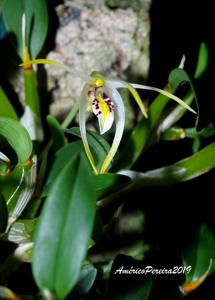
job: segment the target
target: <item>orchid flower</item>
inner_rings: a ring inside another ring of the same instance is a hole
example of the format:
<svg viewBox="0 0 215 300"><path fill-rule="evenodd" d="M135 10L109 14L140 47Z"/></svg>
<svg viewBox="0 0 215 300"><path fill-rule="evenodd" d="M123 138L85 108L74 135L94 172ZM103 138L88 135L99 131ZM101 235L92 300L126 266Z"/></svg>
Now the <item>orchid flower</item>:
<svg viewBox="0 0 215 300"><path fill-rule="evenodd" d="M79 97L79 121L80 131L85 151L94 172L96 174L106 173L118 149L123 134L125 123L125 108L122 97L118 91L118 89L127 88L131 93L138 105L144 117L147 117L147 111L136 89L152 90L162 94L174 100L192 112L195 113L193 109L176 96L165 90L145 85L128 83L124 81L116 79L116 80L106 78L97 72L92 72L89 76L81 73L69 68L69 67L58 62L46 59L37 59L29 62L33 64L52 64L60 66L64 68L74 75L81 77L85 83ZM93 156L88 143L86 128L87 111L92 112L98 119L100 134L103 134L110 130L110 129L115 121L115 133L111 147L102 165L100 170L97 170Z"/></svg>

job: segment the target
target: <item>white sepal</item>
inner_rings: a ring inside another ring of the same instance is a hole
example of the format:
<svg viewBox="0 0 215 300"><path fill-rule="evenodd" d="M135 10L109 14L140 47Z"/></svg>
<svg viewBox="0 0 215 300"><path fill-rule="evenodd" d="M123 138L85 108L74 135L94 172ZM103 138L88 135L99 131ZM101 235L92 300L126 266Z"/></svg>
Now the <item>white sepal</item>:
<svg viewBox="0 0 215 300"><path fill-rule="evenodd" d="M108 153L103 163L101 168L100 173L104 173L107 172L112 160L115 155L117 151L122 138L123 133L125 124L125 110L123 101L120 94L119 93L114 87L113 89L110 83L109 85L106 81L106 84L104 88L105 93L113 100L116 107L114 114L115 116L115 124L116 128L115 130L115 134L111 148Z"/></svg>

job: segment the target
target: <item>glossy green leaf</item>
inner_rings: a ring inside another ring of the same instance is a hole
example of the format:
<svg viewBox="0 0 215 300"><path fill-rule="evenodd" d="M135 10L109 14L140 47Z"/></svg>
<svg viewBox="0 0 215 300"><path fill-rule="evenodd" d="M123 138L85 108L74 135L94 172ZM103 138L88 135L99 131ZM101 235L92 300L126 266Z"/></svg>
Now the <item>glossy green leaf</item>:
<svg viewBox="0 0 215 300"><path fill-rule="evenodd" d="M193 155L175 163L175 164L163 167L143 173L134 171L124 170L119 173L129 176L135 183L132 188L151 186L161 186L175 183L190 180L203 174L215 167L215 142L214 142L204 148L200 151Z"/></svg>
<svg viewBox="0 0 215 300"><path fill-rule="evenodd" d="M186 112L186 111L183 106L179 105L178 105L172 109L166 116L162 118L160 123L157 129L157 133L160 135L161 134L165 131L167 130L180 120ZM187 105L191 105L193 101L194 97L194 95L192 91L190 89L184 97L183 100ZM193 115L193 118L195 118L195 115ZM195 119L194 120L195 122Z"/></svg>
<svg viewBox="0 0 215 300"><path fill-rule="evenodd" d="M17 121L16 120L5 117L0 117L0 135L4 137L17 154L18 160L19 163L23 163L28 160L32 153L33 146L29 135L26 129Z"/></svg>
<svg viewBox="0 0 215 300"><path fill-rule="evenodd" d="M95 158L96 165L97 169L100 169L108 152L109 152L110 146L106 140L105 139L105 138L98 134L92 131L88 130L87 133L88 142L92 151L93 155ZM66 131L64 132L72 134L81 138L80 132L79 128L75 127L77 128L66 129Z"/></svg>
<svg viewBox="0 0 215 300"><path fill-rule="evenodd" d="M198 102L192 82L188 74L182 69L176 69L171 72L169 77L169 81L173 89L178 87L180 85L187 83L191 86L191 90L185 95L184 100L188 105L191 105L195 97L198 114L196 121L196 126L198 125L199 117L199 111ZM183 106L177 105L162 121L161 125L159 127L158 131L162 132L166 130L176 123L185 113L186 111ZM199 54L197 62L196 70L194 75L194 79L199 79L205 71L207 67L208 63L208 51L206 45L203 43L200 44ZM193 148L196 148L195 144Z"/></svg>
<svg viewBox="0 0 215 300"><path fill-rule="evenodd" d="M17 120L18 120L18 116L17 116L16 112L10 102L3 90L1 86L0 87L0 116L7 117Z"/></svg>
<svg viewBox="0 0 215 300"><path fill-rule="evenodd" d="M48 192L54 183L55 180L58 176L61 170L67 165L69 161L78 155L79 153L84 152L83 146L81 141L77 141L72 143L68 144L55 153L54 157L52 158L52 162L50 162L51 166L51 168L46 181L42 195L43 196L47 196Z"/></svg>
<svg viewBox="0 0 215 300"><path fill-rule="evenodd" d="M110 173L106 174L101 174L96 176L96 191L98 199L103 197L109 194L119 190L124 187L130 182L130 178L126 176L121 175L119 174Z"/></svg>
<svg viewBox="0 0 215 300"><path fill-rule="evenodd" d="M211 258L213 262L211 266L209 274L212 274L215 270L215 237L211 230L210 230L205 224L200 227L197 235L188 248L184 250L183 257L184 265L187 266L191 266L192 268L190 272L186 274L186 282L192 282L200 278L207 270L210 264L210 262Z"/></svg>
<svg viewBox="0 0 215 300"><path fill-rule="evenodd" d="M11 0L3 0L3 15L7 30L11 35L12 41L17 51L22 60L23 55L22 38L22 31L21 33L22 25L22 16L25 11L26 17L26 31L27 45L30 51L32 58L34 58L38 55L42 48L44 44L48 29L48 17L47 4L46 0L21 0L17 1Z"/></svg>
<svg viewBox="0 0 215 300"><path fill-rule="evenodd" d="M96 199L94 183L94 177L88 162L84 155L77 155L69 159L68 163L61 171L50 191L41 215L35 236L35 243L33 253L33 272L36 282L44 294L50 293L54 295L59 299L64 299L76 284L81 268L82 263L87 251L89 241L92 231L94 221L96 206Z"/></svg>
<svg viewBox="0 0 215 300"><path fill-rule="evenodd" d="M132 166L137 160L143 151L145 146L152 131L155 126L158 122L161 114L170 99L163 95L158 95L153 102L149 108L148 113L148 119L142 118L140 122L136 126L133 130L127 141L120 152L119 158L114 167L114 170L127 169L131 168ZM193 85L191 80L187 73L182 69L178 68L171 71L168 80L169 84L168 89L173 93L178 89L181 84L187 83L190 85L191 89L184 98L184 102L189 105L190 105L195 97L196 101L197 111L199 115L199 109L197 99ZM166 122L165 127L163 123L160 126L160 131L164 131L173 125L177 121L182 117L186 110L182 105L178 105L170 113L162 122ZM206 49L203 44L200 48L200 52L197 64L198 67L201 72L205 71L207 65L206 56ZM196 127L198 123L198 118L197 116Z"/></svg>
<svg viewBox="0 0 215 300"><path fill-rule="evenodd" d="M3 16L5 25L7 30L10 35L12 42L20 57L22 59L23 55L22 42L22 15L24 11L24 0L17 1L9 0L3 0Z"/></svg>
<svg viewBox="0 0 215 300"><path fill-rule="evenodd" d="M60 124L57 120L57 119L50 115L48 115L46 119L50 130L51 132L53 144L56 151L65 146L66 142L63 129L62 128Z"/></svg>
<svg viewBox="0 0 215 300"><path fill-rule="evenodd" d="M71 298L80 299L87 295L87 294L90 290L95 280L97 274L97 270L94 266L90 265L85 265L82 269L77 283L72 293Z"/></svg>
<svg viewBox="0 0 215 300"><path fill-rule="evenodd" d="M193 84L191 79L185 70L179 68L175 68L177 69L172 70L169 75L168 81L173 89L177 89L178 87L187 83L190 85L192 93L193 93L196 105L197 111L196 126L198 125L199 117L199 109L198 100ZM180 106L181 111L186 112L186 109L182 106ZM191 101L190 105L192 103ZM184 109L181 109L182 108Z"/></svg>
<svg viewBox="0 0 215 300"><path fill-rule="evenodd" d="M185 273L186 280L184 284L180 288L183 294L187 294L192 291L199 287L204 281L207 277L215 271L215 236L205 224L200 227L198 232L195 238L191 238L190 245L184 250L183 255L183 262L185 267L191 271Z"/></svg>
<svg viewBox="0 0 215 300"><path fill-rule="evenodd" d="M201 43L200 46L198 60L194 76L195 80L196 79L201 77L205 71L208 65L208 61L209 57L208 56L208 52L207 45L205 43Z"/></svg>
<svg viewBox="0 0 215 300"><path fill-rule="evenodd" d="M8 212L6 203L2 195L0 195L0 234L5 232L6 228L7 228L8 216Z"/></svg>

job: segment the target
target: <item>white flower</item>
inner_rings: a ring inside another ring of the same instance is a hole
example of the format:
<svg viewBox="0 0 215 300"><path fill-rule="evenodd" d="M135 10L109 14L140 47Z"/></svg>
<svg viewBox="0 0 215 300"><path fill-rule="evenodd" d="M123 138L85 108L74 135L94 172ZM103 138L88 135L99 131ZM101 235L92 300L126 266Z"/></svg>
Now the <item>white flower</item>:
<svg viewBox="0 0 215 300"><path fill-rule="evenodd" d="M82 78L85 83L83 88L79 97L79 121L80 131L85 151L93 170L95 174L106 173L116 153L123 135L125 120L125 108L122 98L117 89L128 88L137 103L143 115L147 118L147 111L136 89L152 90L162 94L174 100L192 112L195 113L193 109L176 96L164 90L158 88L144 85L128 83L121 80L117 80L107 79L97 72L92 72L90 76L83 74L60 63L45 59L39 59L35 60L32 60L31 63L41 64L52 64L60 66L66 69L74 75ZM103 134L109 130L115 121L115 133L111 147L102 165L100 170L97 170L93 156L88 143L86 129L87 111L91 111L98 119L100 134Z"/></svg>

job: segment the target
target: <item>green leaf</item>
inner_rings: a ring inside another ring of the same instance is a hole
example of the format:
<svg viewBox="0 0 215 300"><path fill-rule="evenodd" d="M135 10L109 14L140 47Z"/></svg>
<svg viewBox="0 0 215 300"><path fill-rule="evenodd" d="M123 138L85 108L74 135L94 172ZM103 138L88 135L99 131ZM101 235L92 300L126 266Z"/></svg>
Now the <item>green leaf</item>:
<svg viewBox="0 0 215 300"><path fill-rule="evenodd" d="M198 60L194 76L195 80L196 79L201 77L205 71L208 65L208 51L207 47L205 43L201 43L200 46Z"/></svg>
<svg viewBox="0 0 215 300"><path fill-rule="evenodd" d="M28 133L26 129L17 121L16 120L5 117L0 117L0 135L4 137L17 154L18 160L19 163L23 163L28 160L32 153L33 147L32 142Z"/></svg>
<svg viewBox="0 0 215 300"><path fill-rule="evenodd" d="M58 176L62 169L67 165L69 161L78 155L79 153L84 152L83 146L81 141L78 141L68 144L56 152L52 160L53 164L51 165L51 169L46 182L44 188L42 195L43 197L47 195L55 180Z"/></svg>
<svg viewBox="0 0 215 300"><path fill-rule="evenodd" d="M71 298L75 297L75 300L78 296L78 299L83 298L90 290L95 280L97 274L97 270L94 266L90 265L85 265L82 269L77 283L72 293Z"/></svg>
<svg viewBox="0 0 215 300"><path fill-rule="evenodd" d="M85 153L83 146L81 141L77 141L65 146L55 153L53 159L53 163L44 188L42 195L46 196L48 193L59 173L65 166L71 158L82 152ZM124 186L129 183L130 179L128 177L117 174L109 173L107 174L101 174L95 177L96 191L97 197L100 198L110 193L120 189ZM104 150L100 150L104 153L101 155L105 155ZM104 149L100 145L99 148ZM103 145L107 148L106 144ZM103 157L101 156L101 162Z"/></svg>
<svg viewBox="0 0 215 300"><path fill-rule="evenodd" d="M25 11L26 17L26 32L27 44L31 54L32 58L34 58L38 55L42 48L44 44L48 29L48 17L47 4L46 0L21 0L17 1L11 0L3 0L3 15L7 30L11 35L12 41L17 50L19 55L22 59L23 55L22 40L22 34L21 30L22 26L22 16Z"/></svg>
<svg viewBox="0 0 215 300"><path fill-rule="evenodd" d="M0 116L7 117L17 120L18 120L18 116L17 116L16 112L10 102L3 90L1 86L0 87Z"/></svg>
<svg viewBox="0 0 215 300"><path fill-rule="evenodd" d="M101 174L96 176L96 191L98 199L106 196L109 194L119 190L124 187L130 182L130 178L126 176L121 175L119 174L110 173L106 174Z"/></svg>
<svg viewBox="0 0 215 300"><path fill-rule="evenodd" d="M204 282L207 277L215 271L215 237L208 227L205 224L201 226L197 235L193 240L192 238L190 245L184 250L183 255L183 261L185 268L191 271L185 273L186 280L184 284L180 288L183 294L187 294L191 292L200 286Z"/></svg>
<svg viewBox="0 0 215 300"><path fill-rule="evenodd" d="M60 299L64 299L76 284L80 273L81 265L86 254L93 227L96 207L96 198L94 184L94 177L85 155L77 156L71 158L67 165L61 171L50 191L41 215L35 236L35 243L33 251L33 273L36 281L43 293L50 293L57 296Z"/></svg>
<svg viewBox="0 0 215 300"><path fill-rule="evenodd" d="M5 25L7 30L10 35L11 40L21 59L23 58L22 37L22 15L24 11L24 0L17 1L9 0L3 0L3 16Z"/></svg>
<svg viewBox="0 0 215 300"><path fill-rule="evenodd" d="M110 146L108 143L105 139L105 138L98 134L92 131L88 130L87 131L87 136L88 142L92 151L94 158L95 156L96 165L97 169L100 169L108 152L109 152ZM72 134L81 138L80 131L78 127L73 127L75 128L67 129L66 128L65 132L68 133Z"/></svg>
<svg viewBox="0 0 215 300"><path fill-rule="evenodd" d="M0 233L4 233L7 227L8 217L8 212L6 203L2 195L0 195Z"/></svg>
<svg viewBox="0 0 215 300"><path fill-rule="evenodd" d="M192 93L193 93L196 104L197 110L196 126L198 125L199 119L199 110L198 99L192 82L189 76L185 70L179 68L175 68L177 69L172 70L169 75L168 81L172 87L173 89L177 89L178 87L187 83L190 85ZM180 111L184 112L185 114L186 110L183 106L182 106L180 106ZM192 99L188 104L190 105L192 103Z"/></svg>
<svg viewBox="0 0 215 300"><path fill-rule="evenodd" d="M50 130L51 131L52 139L55 150L56 151L65 146L66 141L65 138L63 130L60 124L57 120L57 119L50 115L48 115L46 119Z"/></svg>
<svg viewBox="0 0 215 300"><path fill-rule="evenodd" d="M175 163L175 164L148 171L144 173L134 171L124 170L119 173L130 177L135 183L132 188L136 189L136 188L140 187L153 186L160 186L167 185L179 182L190 180L203 174L215 167L215 142L214 142L204 148L200 151L193 155Z"/></svg>
<svg viewBox="0 0 215 300"><path fill-rule="evenodd" d="M114 167L114 170L126 169L130 169L137 160L142 153L148 141L150 135L153 129L157 124L160 118L162 112L170 99L163 95L158 95L153 102L149 108L148 113L148 119L142 118L140 122L136 126L133 130L127 141L123 147L120 152L119 158ZM191 89L184 98L184 102L189 105L192 103L194 97L195 97L197 109L197 113L199 114L199 109L197 99L193 85L191 80L187 73L183 69L177 68L170 72L168 80L170 86L167 85L166 89L172 93L174 93L179 87L185 83L189 83ZM160 124L160 131L165 130L172 126L178 119L180 119L187 110L182 105L177 105L175 109L161 122L169 124L162 129L163 124ZM198 123L198 116L197 114L196 127ZM167 121L168 117L170 119Z"/></svg>
<svg viewBox="0 0 215 300"><path fill-rule="evenodd" d="M183 259L185 267L186 266L191 266L192 268L190 272L186 274L186 282L190 283L194 281L199 279L207 270L210 264L210 262L211 258L213 262L211 267L210 270L209 274L212 274L215 270L215 237L211 230L210 230L205 224L200 227L197 235L190 245L185 250L183 254Z"/></svg>

